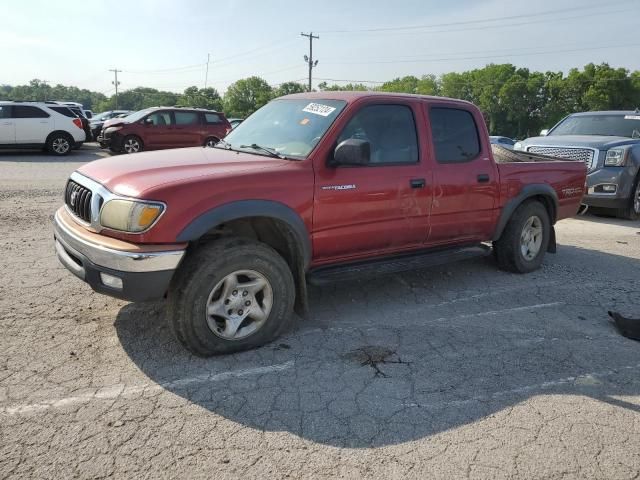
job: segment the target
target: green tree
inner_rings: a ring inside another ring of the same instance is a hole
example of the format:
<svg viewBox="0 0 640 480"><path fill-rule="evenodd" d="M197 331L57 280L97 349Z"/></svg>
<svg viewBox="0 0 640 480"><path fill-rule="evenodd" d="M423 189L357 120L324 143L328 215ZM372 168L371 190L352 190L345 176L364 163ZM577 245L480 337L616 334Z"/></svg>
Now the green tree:
<svg viewBox="0 0 640 480"><path fill-rule="evenodd" d="M274 92L273 96L275 98L291 94L306 92L308 87L298 82L286 82L279 85L277 89Z"/></svg>
<svg viewBox="0 0 640 480"><path fill-rule="evenodd" d="M321 91L368 91L372 89L361 83L350 83L341 86L336 84L330 85L325 81L318 84L318 89Z"/></svg>
<svg viewBox="0 0 640 480"><path fill-rule="evenodd" d="M271 100L273 92L272 87L263 79L257 76L253 76L248 78L239 80L229 86L223 100L225 113L229 116L246 117Z"/></svg>
<svg viewBox="0 0 640 480"><path fill-rule="evenodd" d="M402 93L429 95L438 95L440 90L437 78L433 75L425 75L420 78L413 76L406 76L401 78L397 78L389 82L385 82L379 89L380 91Z"/></svg>
<svg viewBox="0 0 640 480"><path fill-rule="evenodd" d="M186 88L183 94L178 101L176 105L183 106L203 108L221 111L223 107L221 96L215 88L210 87L203 89L199 89L195 86Z"/></svg>

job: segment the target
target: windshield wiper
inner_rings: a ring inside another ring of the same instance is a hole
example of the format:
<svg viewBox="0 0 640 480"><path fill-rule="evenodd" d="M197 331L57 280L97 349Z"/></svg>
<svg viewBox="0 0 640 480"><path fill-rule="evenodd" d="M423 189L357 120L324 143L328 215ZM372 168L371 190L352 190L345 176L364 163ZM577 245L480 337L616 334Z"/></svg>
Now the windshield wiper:
<svg viewBox="0 0 640 480"><path fill-rule="evenodd" d="M254 143L250 145L240 145L239 149L240 148L250 148L256 150L262 151L266 153L270 156L276 158L282 159L286 159L286 157L280 154L274 149L267 147L261 146L255 143Z"/></svg>

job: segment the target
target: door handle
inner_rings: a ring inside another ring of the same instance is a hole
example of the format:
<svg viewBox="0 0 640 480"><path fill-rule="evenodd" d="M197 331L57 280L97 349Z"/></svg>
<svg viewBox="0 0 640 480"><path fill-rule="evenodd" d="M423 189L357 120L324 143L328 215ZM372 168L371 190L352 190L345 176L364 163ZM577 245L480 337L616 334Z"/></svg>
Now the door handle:
<svg viewBox="0 0 640 480"><path fill-rule="evenodd" d="M490 181L490 176L487 174L479 174L477 177L478 184L479 183L486 183Z"/></svg>
<svg viewBox="0 0 640 480"><path fill-rule="evenodd" d="M410 184L411 188L424 188L426 183L425 179L423 178L419 179L412 179L410 180Z"/></svg>

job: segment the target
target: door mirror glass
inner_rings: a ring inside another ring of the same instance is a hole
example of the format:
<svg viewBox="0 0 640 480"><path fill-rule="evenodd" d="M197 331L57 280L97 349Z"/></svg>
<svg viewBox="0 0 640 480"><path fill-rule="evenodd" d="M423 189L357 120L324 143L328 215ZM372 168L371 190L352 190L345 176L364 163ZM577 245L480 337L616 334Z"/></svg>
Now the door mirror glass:
<svg viewBox="0 0 640 480"><path fill-rule="evenodd" d="M544 129L540 131L540 136L547 136L547 135L549 131L548 129Z"/></svg>
<svg viewBox="0 0 640 480"><path fill-rule="evenodd" d="M350 138L341 142L336 148L334 152L332 165L365 165L369 164L370 158L370 143L366 140Z"/></svg>
<svg viewBox="0 0 640 480"><path fill-rule="evenodd" d="M143 120L143 124L148 126L150 125L154 125L154 123L153 119L149 117L150 118L146 118Z"/></svg>

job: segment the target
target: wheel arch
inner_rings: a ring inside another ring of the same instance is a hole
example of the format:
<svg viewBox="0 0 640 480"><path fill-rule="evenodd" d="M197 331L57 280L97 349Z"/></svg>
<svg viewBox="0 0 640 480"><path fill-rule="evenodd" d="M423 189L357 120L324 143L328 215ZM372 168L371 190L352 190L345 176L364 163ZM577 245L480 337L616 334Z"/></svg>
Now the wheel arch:
<svg viewBox="0 0 640 480"><path fill-rule="evenodd" d="M65 130L60 129L56 129L48 134L46 138L45 143L48 143L54 136L59 134L63 134L69 138L74 143L75 143L75 139L74 138L70 133Z"/></svg>
<svg viewBox="0 0 640 480"><path fill-rule="evenodd" d="M508 222L511 218L516 209L526 201L535 200L540 201L547 211L552 227L555 223L557 218L558 204L558 197L554 189L549 184L533 184L525 186L517 196L509 200L503 208L499 217L495 231L492 240L495 241L500 238Z"/></svg>
<svg viewBox="0 0 640 480"><path fill-rule="evenodd" d="M270 246L283 257L291 269L296 285L296 311L302 315L308 311L305 274L311 260L312 250L310 236L302 219L296 211L282 203L268 200L244 200L226 204L212 209L203 213L189 223L179 234L176 241L181 242L196 242L219 238L226 235L234 235L256 239Z"/></svg>

